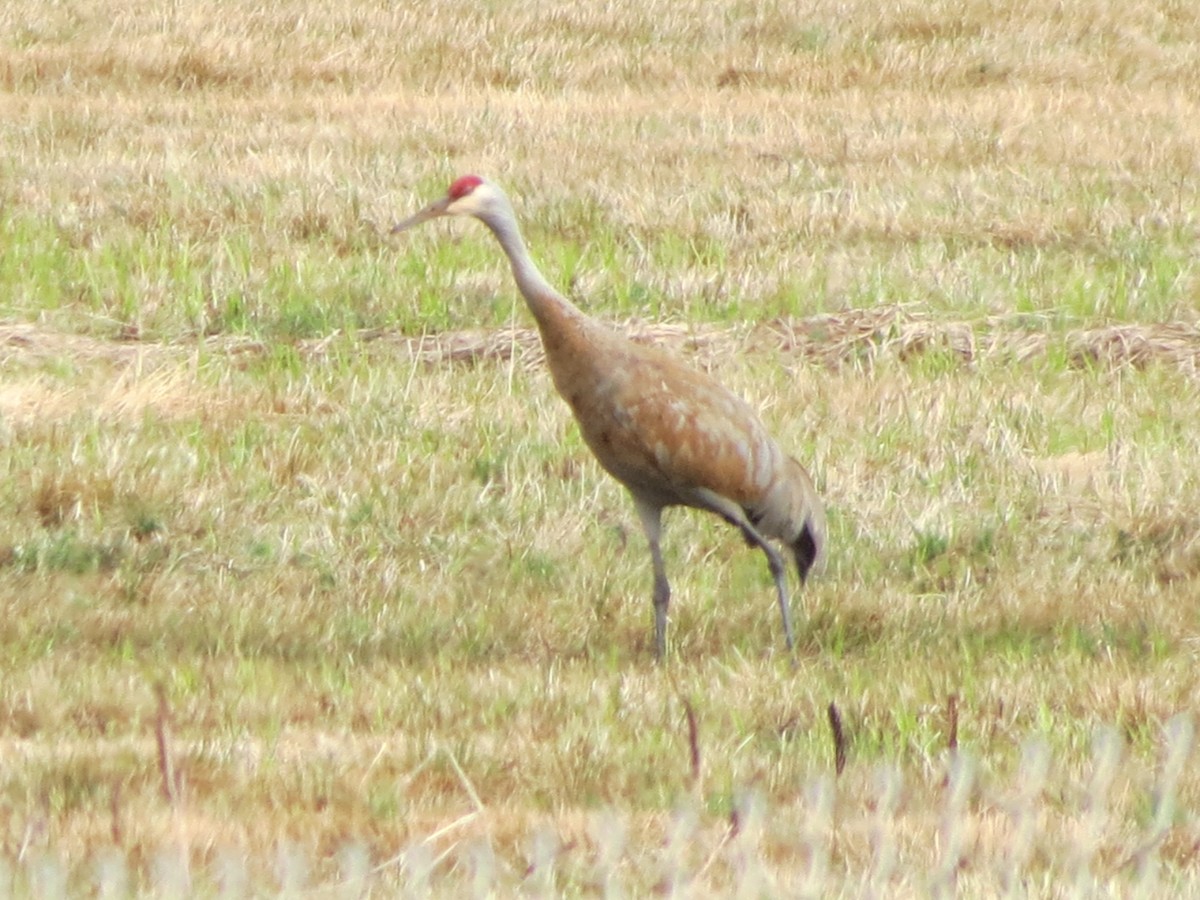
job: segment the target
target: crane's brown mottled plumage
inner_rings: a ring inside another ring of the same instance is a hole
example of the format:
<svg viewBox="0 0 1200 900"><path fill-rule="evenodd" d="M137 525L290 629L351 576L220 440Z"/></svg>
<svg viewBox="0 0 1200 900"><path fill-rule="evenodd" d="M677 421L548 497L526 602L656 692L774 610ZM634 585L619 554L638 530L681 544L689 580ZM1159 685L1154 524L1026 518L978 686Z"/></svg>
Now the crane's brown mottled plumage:
<svg viewBox="0 0 1200 900"><path fill-rule="evenodd" d="M442 215L471 215L486 223L506 252L518 285L536 321L555 386L573 410L585 440L603 467L630 490L646 534L653 562L656 652L663 656L670 591L660 549L661 513L666 506L681 505L712 511L739 529L748 544L764 551L775 583L788 649L794 645L783 559L767 538L776 538L790 548L802 582L825 554L825 514L807 471L781 449L749 406L712 379L657 348L637 344L584 314L551 287L530 259L508 199L494 183L469 174L453 182L446 196L393 228L394 233Z"/></svg>

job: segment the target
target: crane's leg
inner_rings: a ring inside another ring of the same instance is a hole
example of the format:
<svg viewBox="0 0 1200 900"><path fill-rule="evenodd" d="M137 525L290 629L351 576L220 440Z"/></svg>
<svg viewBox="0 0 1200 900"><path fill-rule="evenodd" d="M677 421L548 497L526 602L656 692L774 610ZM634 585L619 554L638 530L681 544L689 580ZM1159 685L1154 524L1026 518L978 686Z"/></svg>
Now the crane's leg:
<svg viewBox="0 0 1200 900"><path fill-rule="evenodd" d="M670 598L670 589L660 548L661 522L661 508L635 497L634 500L649 547L652 559L654 577L653 600L655 623L655 645L656 655L660 660L666 657L666 633L667 617Z"/></svg>

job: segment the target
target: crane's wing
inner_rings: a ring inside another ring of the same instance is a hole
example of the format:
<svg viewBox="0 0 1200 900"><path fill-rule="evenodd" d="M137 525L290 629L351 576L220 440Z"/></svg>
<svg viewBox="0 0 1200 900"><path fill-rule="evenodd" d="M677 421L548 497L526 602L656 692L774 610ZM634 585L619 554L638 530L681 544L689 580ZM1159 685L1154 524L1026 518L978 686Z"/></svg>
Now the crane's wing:
<svg viewBox="0 0 1200 900"><path fill-rule="evenodd" d="M775 481L788 473L787 457L748 404L707 376L652 348L629 344L612 362L612 366L586 391L569 398L587 442L605 468L632 489L657 498L662 502L696 505L697 491L712 492L743 507L753 518L761 517Z"/></svg>
<svg viewBox="0 0 1200 900"><path fill-rule="evenodd" d="M603 467L629 488L639 501L658 507L677 504L705 508L725 515L734 504L759 531L792 545L802 575L823 555L825 520L823 507L807 471L781 449L749 405L709 377L655 348L636 344L591 322L589 327L543 337L556 387L572 408L585 439Z"/></svg>

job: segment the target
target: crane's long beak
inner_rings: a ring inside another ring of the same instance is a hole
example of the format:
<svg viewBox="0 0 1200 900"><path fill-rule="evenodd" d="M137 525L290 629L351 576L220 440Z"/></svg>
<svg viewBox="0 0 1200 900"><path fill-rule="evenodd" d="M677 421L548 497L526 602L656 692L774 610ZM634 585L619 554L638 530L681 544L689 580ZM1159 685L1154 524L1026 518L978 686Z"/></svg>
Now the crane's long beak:
<svg viewBox="0 0 1200 900"><path fill-rule="evenodd" d="M390 233L395 234L411 228L425 221L442 216L447 214L447 208L450 202L449 196L434 202L415 214L393 226Z"/></svg>

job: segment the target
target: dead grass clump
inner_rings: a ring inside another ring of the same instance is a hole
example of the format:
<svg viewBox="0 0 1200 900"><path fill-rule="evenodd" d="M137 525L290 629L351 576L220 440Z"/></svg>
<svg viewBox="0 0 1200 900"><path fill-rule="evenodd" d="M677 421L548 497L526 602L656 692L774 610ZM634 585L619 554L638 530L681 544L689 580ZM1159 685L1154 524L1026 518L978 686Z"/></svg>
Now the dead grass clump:
<svg viewBox="0 0 1200 900"><path fill-rule="evenodd" d="M1153 363L1163 363L1174 366L1192 377L1200 376L1200 325L1179 323L1159 323L1140 325L1122 325L1080 330L1067 335L1068 358L1076 365L1132 366L1136 368L1143 368Z"/></svg>
<svg viewBox="0 0 1200 900"><path fill-rule="evenodd" d="M138 74L148 81L183 91L203 90L209 88L248 88L254 83L250 74L254 71L242 62L233 62L223 59L211 50L192 47L182 50L161 60L143 62L138 68Z"/></svg>
<svg viewBox="0 0 1200 900"><path fill-rule="evenodd" d="M865 361L880 355L894 355L903 360L937 349L968 363L985 356L1030 360L1058 350L1060 340L1053 331L1015 327L1003 317L993 317L981 323L944 321L910 307L888 306L815 316L805 320L777 321L767 327L781 350L800 353L833 365ZM1071 330L1065 335L1066 355L1071 364L1143 368L1152 363L1169 365L1193 377L1200 375L1200 327L1190 323L1150 323Z"/></svg>
<svg viewBox="0 0 1200 900"><path fill-rule="evenodd" d="M9 365L28 364L62 358L78 360L127 360L147 352L154 353L154 347L147 348L131 343L106 340L29 323L0 325L0 362Z"/></svg>
<svg viewBox="0 0 1200 900"><path fill-rule="evenodd" d="M1200 577L1200 521L1192 517L1175 515L1157 516L1143 515L1115 532L1114 560L1124 565L1137 564L1149 566L1156 580L1162 584L1192 580Z"/></svg>
<svg viewBox="0 0 1200 900"><path fill-rule="evenodd" d="M935 349L945 350L969 363L975 356L976 335L972 327L965 323L938 323L912 308L897 306L881 306L821 315L802 320L777 320L766 326L766 330L781 351L798 353L831 366L867 362L880 355L894 355L903 360Z"/></svg>
<svg viewBox="0 0 1200 900"><path fill-rule="evenodd" d="M42 476L33 489L31 499L33 509L43 527L56 528L68 521L78 519L87 514L93 514L101 508L111 505L116 495L112 480L102 475L84 473L78 470L64 473L53 473Z"/></svg>

